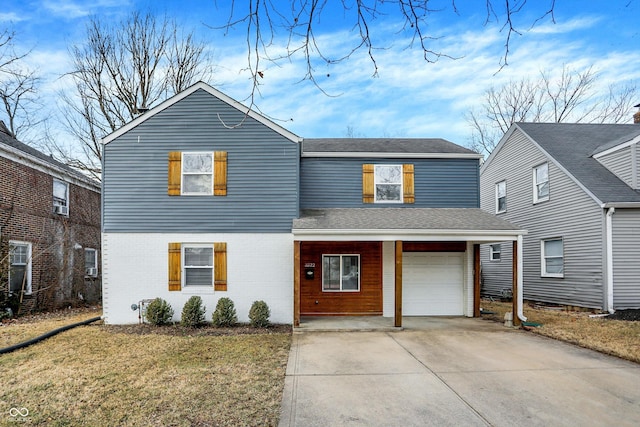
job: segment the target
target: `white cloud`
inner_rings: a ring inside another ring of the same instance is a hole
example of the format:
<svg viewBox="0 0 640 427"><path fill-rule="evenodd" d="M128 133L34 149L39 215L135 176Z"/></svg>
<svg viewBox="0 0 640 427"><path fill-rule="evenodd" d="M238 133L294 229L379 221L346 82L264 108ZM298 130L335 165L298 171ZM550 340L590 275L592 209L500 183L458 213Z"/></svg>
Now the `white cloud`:
<svg viewBox="0 0 640 427"><path fill-rule="evenodd" d="M0 22L2 22L13 23L22 21L27 18L23 16L19 16L17 13L13 12L8 12L10 13L0 13Z"/></svg>

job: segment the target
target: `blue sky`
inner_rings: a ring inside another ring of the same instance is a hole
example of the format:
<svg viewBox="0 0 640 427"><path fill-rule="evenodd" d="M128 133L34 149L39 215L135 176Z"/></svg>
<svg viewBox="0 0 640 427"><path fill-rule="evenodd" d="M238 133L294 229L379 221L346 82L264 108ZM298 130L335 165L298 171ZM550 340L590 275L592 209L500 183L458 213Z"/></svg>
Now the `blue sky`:
<svg viewBox="0 0 640 427"><path fill-rule="evenodd" d="M387 49L377 51L378 77L373 77L373 65L364 52L330 68L318 66L316 71L323 89L334 97L325 95L309 82L300 80L304 73L304 63L298 58L278 66L264 63L264 77L261 81L260 95L255 101L260 110L289 130L303 137L345 137L349 128L357 137L441 137L462 145L467 145L471 130L464 116L482 104L484 92L489 88L528 76L535 78L543 70L553 75L566 66L579 70L592 65L600 74L598 84L605 87L630 81L640 83L640 35L637 23L640 16L640 0L612 0L608 2L556 0L554 25L548 18L530 27L549 2L545 0L529 1L519 24L522 34L514 36L511 43L508 66L500 69L506 35L494 21L483 26L486 16L482 1L457 1L458 15L450 11L451 0L440 0L445 11L432 14L429 29L439 38L433 41L434 48L459 59L442 58L436 63L425 63L419 50L408 48L404 36L384 29L394 27L398 17L389 15L375 22L372 30L386 35L377 40ZM252 88L248 74L241 71L246 65L246 43L242 31L233 31L226 36L210 28L224 24L229 14L221 5L229 3L224 0L141 1L133 0L9 0L0 11L0 27L15 29L20 47L32 50L27 61L45 77L41 95L54 105L56 91L65 87L65 79L60 77L69 69L68 45L82 42L85 23L91 14L116 22L132 11L150 9L160 14L166 13L187 29L193 30L208 43L218 71L210 84L243 103ZM326 53L339 52L354 35L336 13L336 19L324 19L318 35Z"/></svg>

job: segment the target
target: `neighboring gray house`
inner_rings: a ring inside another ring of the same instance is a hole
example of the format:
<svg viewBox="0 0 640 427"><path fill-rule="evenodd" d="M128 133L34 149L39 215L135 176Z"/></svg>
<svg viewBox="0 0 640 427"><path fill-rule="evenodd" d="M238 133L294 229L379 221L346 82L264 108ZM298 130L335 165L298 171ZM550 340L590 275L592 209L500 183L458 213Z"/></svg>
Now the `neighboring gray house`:
<svg viewBox="0 0 640 427"><path fill-rule="evenodd" d="M524 298L529 300L609 310L640 308L640 124L571 124L517 123L510 128L481 168L481 208L528 231L523 243ZM483 294L497 296L511 287L511 245L497 242L492 245L482 245Z"/></svg>
<svg viewBox="0 0 640 427"><path fill-rule="evenodd" d="M507 240L521 253L524 231L479 209L479 154L442 139L302 139L201 81L162 103L103 139L103 306L106 323L136 323L139 315L129 307L159 296L171 303L177 316L190 296L201 296L208 310L207 319L222 296L233 299L240 321L247 321L252 301L265 300L271 309L271 322L299 324L305 316L377 315L390 318L400 327L403 315L453 315L480 316L480 243ZM521 298L517 298L514 309L522 320ZM517 282L509 285L519 296ZM521 264L511 262L516 271Z"/></svg>

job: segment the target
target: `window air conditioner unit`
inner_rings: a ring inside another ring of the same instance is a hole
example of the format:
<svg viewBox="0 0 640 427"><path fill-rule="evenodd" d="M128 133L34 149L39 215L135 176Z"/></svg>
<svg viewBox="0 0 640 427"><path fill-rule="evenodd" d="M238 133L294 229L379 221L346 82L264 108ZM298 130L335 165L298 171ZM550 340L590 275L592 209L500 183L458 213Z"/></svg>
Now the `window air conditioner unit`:
<svg viewBox="0 0 640 427"><path fill-rule="evenodd" d="M97 268L87 268L86 271L86 275L89 276L93 277L97 276Z"/></svg>
<svg viewBox="0 0 640 427"><path fill-rule="evenodd" d="M68 215L69 211L67 206L56 205L55 208L55 213L61 215Z"/></svg>

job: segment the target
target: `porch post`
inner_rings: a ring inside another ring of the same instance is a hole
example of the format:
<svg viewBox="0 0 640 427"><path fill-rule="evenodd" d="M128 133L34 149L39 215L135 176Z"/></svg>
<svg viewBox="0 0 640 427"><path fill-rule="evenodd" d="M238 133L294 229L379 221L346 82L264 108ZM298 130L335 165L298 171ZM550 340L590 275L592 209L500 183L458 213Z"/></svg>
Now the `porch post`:
<svg viewBox="0 0 640 427"><path fill-rule="evenodd" d="M480 309L481 287L481 275L480 252L480 244L473 244L474 268L474 317L481 317Z"/></svg>
<svg viewBox="0 0 640 427"><path fill-rule="evenodd" d="M394 327L402 327L402 267L403 263L402 256L403 248L402 241L395 241L395 304Z"/></svg>
<svg viewBox="0 0 640 427"><path fill-rule="evenodd" d="M293 309L294 317L293 322L295 327L300 326L300 255L301 241L294 241L294 252L293 261L294 265L293 272L294 276L293 285L293 302L294 306Z"/></svg>
<svg viewBox="0 0 640 427"><path fill-rule="evenodd" d="M512 302L513 324L515 326L520 326L521 323L518 315L519 311L518 284L518 244L517 240L513 241L512 252L513 256L512 265Z"/></svg>

